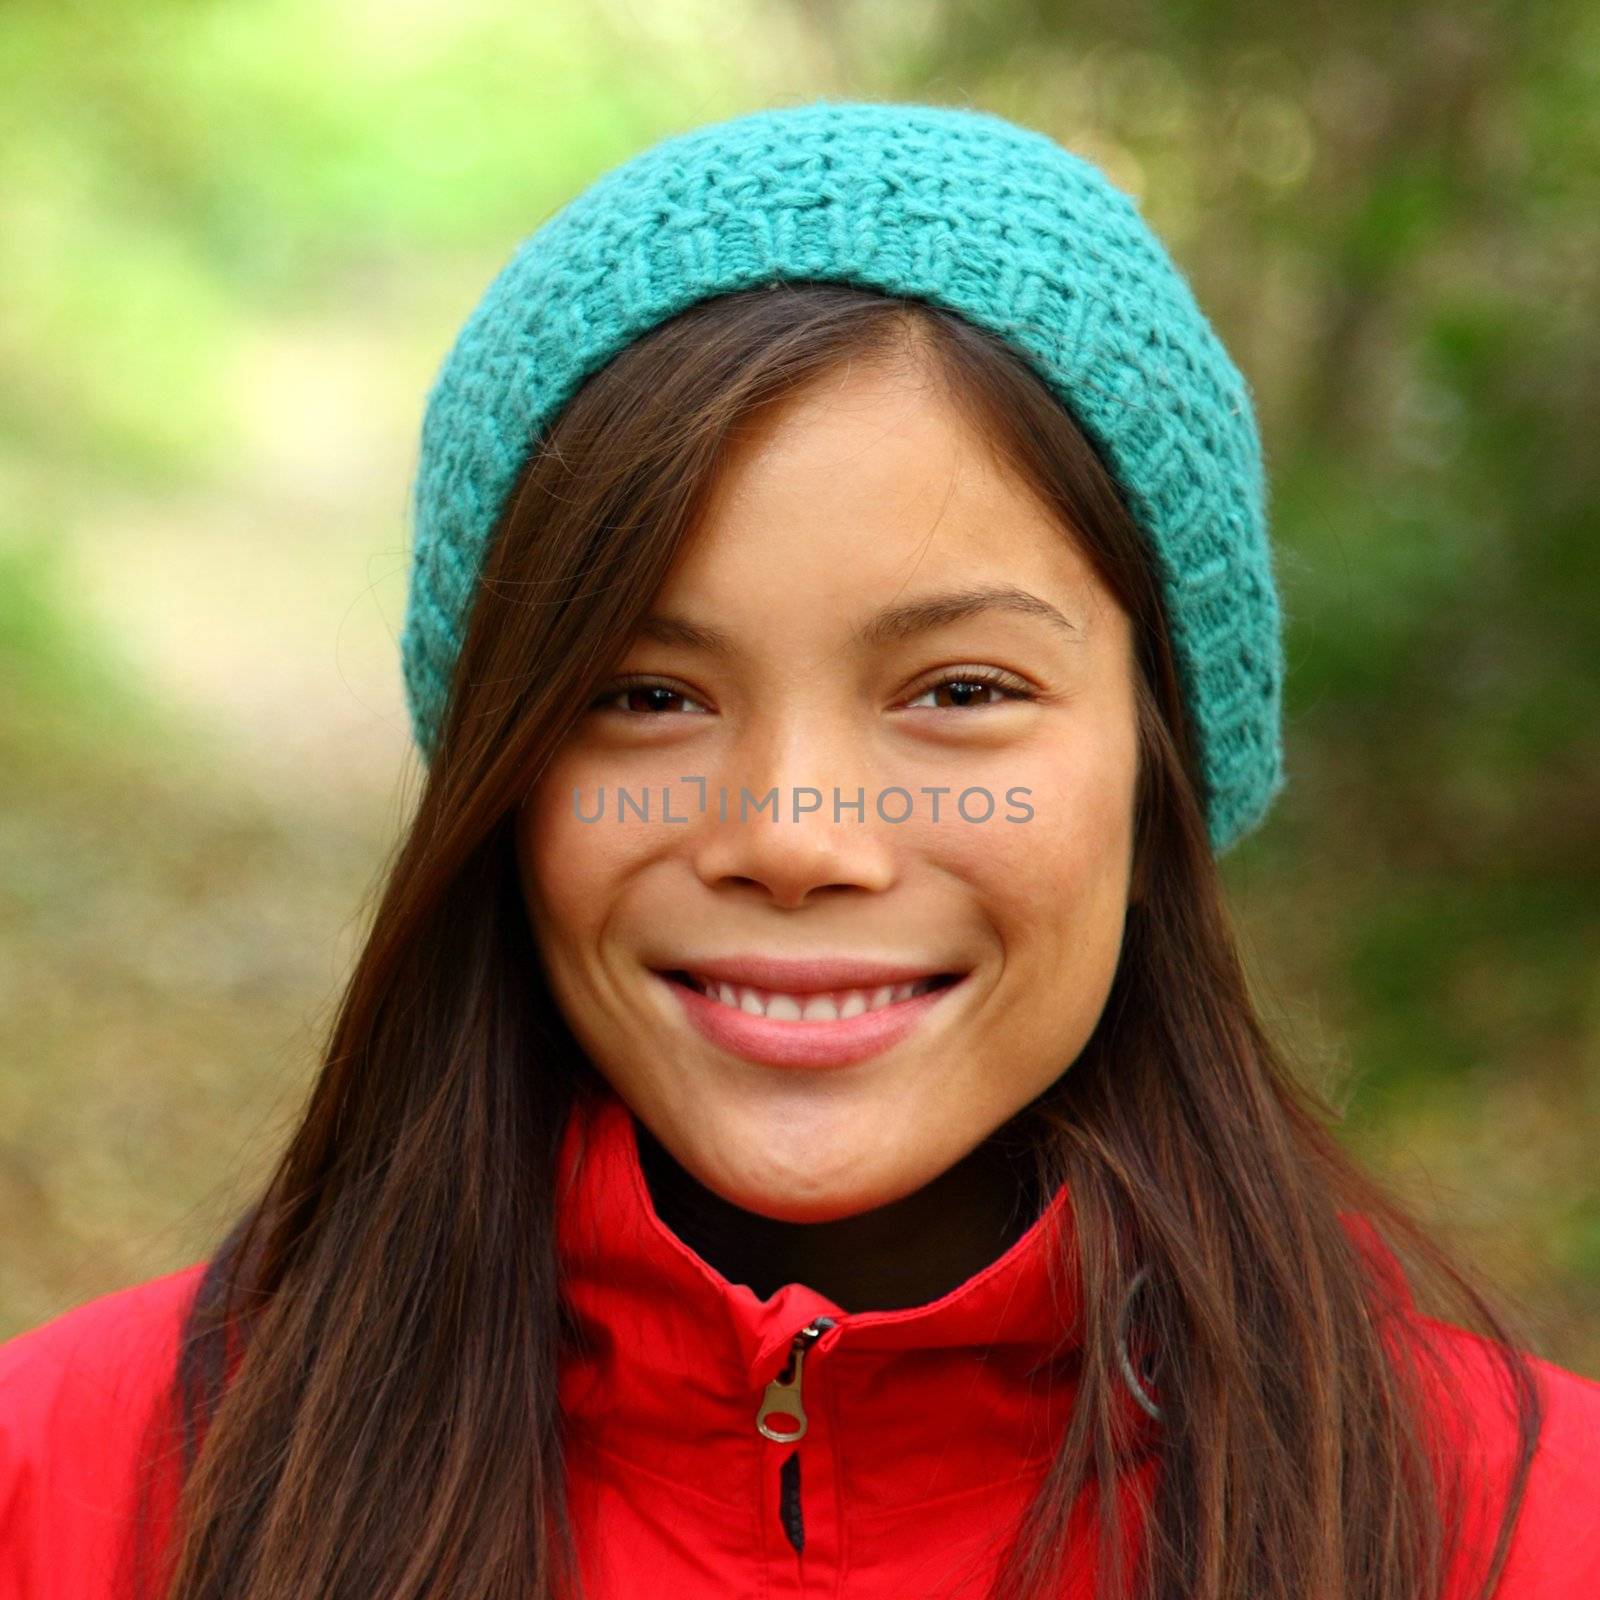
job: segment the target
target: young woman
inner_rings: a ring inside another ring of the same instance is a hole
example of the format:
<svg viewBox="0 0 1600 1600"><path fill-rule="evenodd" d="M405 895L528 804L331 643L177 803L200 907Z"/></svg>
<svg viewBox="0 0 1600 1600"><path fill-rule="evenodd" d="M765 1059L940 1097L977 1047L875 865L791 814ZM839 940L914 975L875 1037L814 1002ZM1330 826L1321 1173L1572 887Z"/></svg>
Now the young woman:
<svg viewBox="0 0 1600 1600"><path fill-rule="evenodd" d="M693 129L605 175L519 247L462 330L427 401L403 664L426 779L300 1122L266 1189L208 1261L87 1304L0 1350L0 1594L50 1600L109 1595L228 1600L842 1595L1184 1600L1585 1600L1600 1593L1600 1387L1527 1355L1483 1295L1347 1156L1251 1008L1215 865L1279 792L1282 646L1249 390L1132 202L1045 136L968 109L820 102Z"/></svg>

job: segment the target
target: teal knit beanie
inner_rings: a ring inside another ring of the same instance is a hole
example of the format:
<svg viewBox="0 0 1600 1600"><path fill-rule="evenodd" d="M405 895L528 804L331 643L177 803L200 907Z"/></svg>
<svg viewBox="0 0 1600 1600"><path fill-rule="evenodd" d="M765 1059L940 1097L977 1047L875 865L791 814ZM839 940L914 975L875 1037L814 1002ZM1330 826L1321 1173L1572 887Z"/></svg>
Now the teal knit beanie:
<svg viewBox="0 0 1600 1600"><path fill-rule="evenodd" d="M1093 443L1149 542L1165 596L1177 666L1198 749L1209 840L1218 855L1260 822L1284 783L1280 727L1284 667L1280 613L1267 531L1265 469L1248 386L1199 308L1185 279L1131 201L1096 168L1043 134L968 108L823 100L733 117L665 139L602 175L520 243L459 332L427 397L413 501L414 546L401 656L414 737L425 760L431 758L485 547L532 446L585 379L646 332L697 301L779 279L846 281L936 304L999 336L1027 359Z"/></svg>

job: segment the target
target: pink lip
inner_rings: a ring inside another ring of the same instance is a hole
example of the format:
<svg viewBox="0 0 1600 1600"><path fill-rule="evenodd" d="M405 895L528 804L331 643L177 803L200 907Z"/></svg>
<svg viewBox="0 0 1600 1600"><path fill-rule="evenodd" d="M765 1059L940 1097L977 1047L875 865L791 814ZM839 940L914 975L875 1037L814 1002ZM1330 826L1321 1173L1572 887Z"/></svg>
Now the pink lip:
<svg viewBox="0 0 1600 1600"><path fill-rule="evenodd" d="M691 1023L711 1043L745 1059L764 1064L807 1067L844 1066L881 1053L909 1035L945 997L960 987L964 977L934 990L850 1018L833 1021L782 1020L753 1015L716 1001L675 979L657 973L677 997ZM787 993L808 992L770 984L759 984ZM865 983L836 984L836 987L866 987ZM915 981L910 977L887 981Z"/></svg>

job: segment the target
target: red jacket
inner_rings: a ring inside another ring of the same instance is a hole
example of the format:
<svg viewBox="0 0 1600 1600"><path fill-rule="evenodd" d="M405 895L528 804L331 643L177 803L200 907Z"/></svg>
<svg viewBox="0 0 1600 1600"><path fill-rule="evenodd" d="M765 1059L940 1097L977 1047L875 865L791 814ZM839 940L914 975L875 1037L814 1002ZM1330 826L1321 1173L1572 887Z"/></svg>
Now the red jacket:
<svg viewBox="0 0 1600 1600"><path fill-rule="evenodd" d="M1065 1191L1009 1251L946 1296L912 1310L848 1313L811 1289L792 1283L766 1302L720 1277L655 1217L624 1104L612 1096L590 1122L574 1117L565 1149L558 1236L586 1349L562 1370L572 1512L589 1600L830 1595L859 1600L978 1600L1016 1514L1038 1483L1073 1398L1073 1378L1029 1374L1071 1301L1052 1302L1045 1253L1067 1216ZM138 1425L172 1368L178 1326L204 1264L98 1298L0 1347L0 1600L103 1600L128 1509ZM1600 1385L1538 1361L1548 1418L1498 1600L1596 1600L1600 1595ZM1471 1447L1494 1506L1512 1451L1511 1429L1482 1383L1482 1438ZM1131 1515L1159 1462L1159 1428L1126 1391L1144 1447L1118 1488ZM1075 1600L1092 1592L1093 1526L1081 1517L1065 1592ZM1465 1370L1487 1372L1485 1348L1474 1336L1433 1323ZM1469 1547L1482 1548L1488 1525L1468 1529ZM801 1439L791 1433L797 1402L807 1423Z"/></svg>

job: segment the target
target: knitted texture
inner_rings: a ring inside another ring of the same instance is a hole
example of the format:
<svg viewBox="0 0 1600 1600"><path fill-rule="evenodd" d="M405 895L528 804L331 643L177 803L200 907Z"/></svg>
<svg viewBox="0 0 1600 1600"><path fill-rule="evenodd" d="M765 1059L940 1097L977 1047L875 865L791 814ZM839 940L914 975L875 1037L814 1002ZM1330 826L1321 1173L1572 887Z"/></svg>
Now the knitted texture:
<svg viewBox="0 0 1600 1600"><path fill-rule="evenodd" d="M520 243L461 328L427 396L413 502L414 547L401 655L414 736L425 760L431 758L486 544L530 450L584 379L649 330L695 302L778 279L829 280L859 284L937 304L1004 339L1030 363L1096 447L1153 551L1198 754L1210 845L1218 855L1261 821L1284 782L1280 728L1284 666L1280 612L1266 522L1266 476L1249 387L1196 303L1188 283L1126 193L1046 135L970 108L823 100L703 125L659 142L602 175Z"/></svg>

